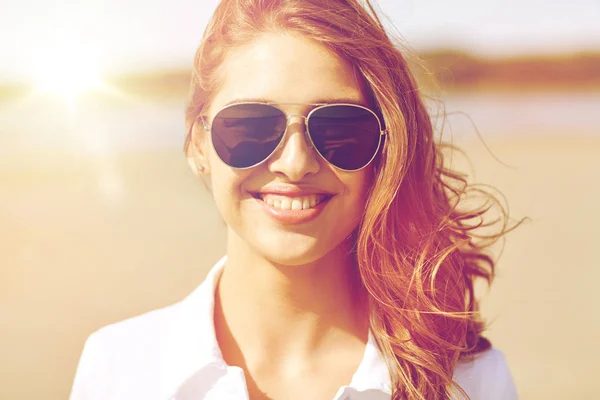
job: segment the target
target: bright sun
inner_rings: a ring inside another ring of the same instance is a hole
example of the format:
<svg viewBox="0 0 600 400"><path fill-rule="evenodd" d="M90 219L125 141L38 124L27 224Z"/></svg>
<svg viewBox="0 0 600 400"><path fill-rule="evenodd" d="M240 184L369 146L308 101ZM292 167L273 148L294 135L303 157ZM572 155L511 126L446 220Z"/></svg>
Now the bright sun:
<svg viewBox="0 0 600 400"><path fill-rule="evenodd" d="M40 60L35 74L36 86L39 91L53 94L69 101L73 101L81 94L87 91L104 88L104 86L94 65L90 60L81 50L71 46L64 45L47 52Z"/></svg>

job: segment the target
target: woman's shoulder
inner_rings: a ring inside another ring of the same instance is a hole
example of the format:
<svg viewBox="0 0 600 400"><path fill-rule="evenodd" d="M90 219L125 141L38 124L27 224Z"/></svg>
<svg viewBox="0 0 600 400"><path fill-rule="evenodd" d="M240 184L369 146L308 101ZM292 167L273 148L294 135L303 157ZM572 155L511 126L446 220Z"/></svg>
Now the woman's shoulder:
<svg viewBox="0 0 600 400"><path fill-rule="evenodd" d="M471 400L478 400L482 399L491 400L513 400L518 399L516 388L505 355L498 348L492 347L484 351L471 355L466 355L457 363L454 375L454 379L469 396Z"/></svg>
<svg viewBox="0 0 600 400"><path fill-rule="evenodd" d="M182 376L186 375L190 363L195 360L190 354L197 356L200 351L199 337L206 331L205 327L211 306L210 299L210 285L205 281L190 294L179 302L107 325L93 332L86 340L77 368L70 398L74 400L85 399L132 398L168 398L170 392Z"/></svg>
<svg viewBox="0 0 600 400"><path fill-rule="evenodd" d="M170 334L170 329L179 312L178 310L181 306L180 302L159 308L106 325L91 333L84 344L84 352L99 353L121 358L121 363L127 358L135 359L135 353L149 353L164 341Z"/></svg>
<svg viewBox="0 0 600 400"><path fill-rule="evenodd" d="M89 335L85 345L102 346L125 346L129 348L133 345L149 341L158 340L162 335L166 334L166 329L170 324L171 320L175 317L179 303L174 304L156 309L109 324L98 329Z"/></svg>
<svg viewBox="0 0 600 400"><path fill-rule="evenodd" d="M86 345L95 346L109 346L114 348L124 346L135 347L153 342L162 343L178 330L188 330L195 327L192 319L194 315L204 322L205 318L212 309L214 278L215 274L219 272L222 261L219 261L216 266L211 269L203 281L190 293L182 299L169 305L146 312L102 327L94 332L88 337Z"/></svg>
<svg viewBox="0 0 600 400"><path fill-rule="evenodd" d="M178 306L174 305L158 309L105 326L92 333L85 342L73 383L70 399L74 400L85 399L101 399L116 398L112 394L118 393L120 399L128 396L146 396L145 390L157 390L150 381L147 385L137 385L137 391L130 391L131 385L126 381L148 381L150 377L158 375L154 370L160 363L163 351L161 347L170 333L168 329Z"/></svg>

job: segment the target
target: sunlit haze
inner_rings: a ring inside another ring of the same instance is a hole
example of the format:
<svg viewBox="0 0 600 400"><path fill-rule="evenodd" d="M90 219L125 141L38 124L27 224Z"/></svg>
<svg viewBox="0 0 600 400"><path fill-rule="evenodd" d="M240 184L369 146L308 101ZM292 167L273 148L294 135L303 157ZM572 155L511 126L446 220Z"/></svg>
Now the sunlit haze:
<svg viewBox="0 0 600 400"><path fill-rule="evenodd" d="M71 74L82 62L93 66L98 73L149 71L168 68L188 69L191 64L192 57L209 17L218 0L130 0L125 2L114 0L97 0L48 2L39 0L3 0L0 16L2 62L0 66L0 81L30 81L39 79L39 70L58 68L80 87L82 78ZM492 55L564 52L600 48L600 2L596 0L575 0L567 2L532 0L479 1L471 0L382 0L377 3L410 45L422 49L446 47L461 48ZM66 50L66 54L52 54L55 48ZM89 69L82 72L88 75L94 72Z"/></svg>

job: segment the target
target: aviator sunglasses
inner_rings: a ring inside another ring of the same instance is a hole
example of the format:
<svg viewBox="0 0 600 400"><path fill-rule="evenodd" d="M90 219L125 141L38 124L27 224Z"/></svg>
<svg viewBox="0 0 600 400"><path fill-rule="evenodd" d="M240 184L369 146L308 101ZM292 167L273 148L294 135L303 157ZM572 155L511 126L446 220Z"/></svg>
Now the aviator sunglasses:
<svg viewBox="0 0 600 400"><path fill-rule="evenodd" d="M288 115L278 106L291 103L272 103L242 102L225 106L214 117L210 127L202 120L205 131L210 132L214 149L221 160L231 167L239 169L251 168L260 164L269 158L283 143L289 120L293 116L303 117L310 146L315 149L321 157L335 167L347 171L357 171L366 167L375 157L381 145L383 137L386 133L378 116L371 110L363 106L352 104L308 104L314 107L307 116L299 115Z"/></svg>

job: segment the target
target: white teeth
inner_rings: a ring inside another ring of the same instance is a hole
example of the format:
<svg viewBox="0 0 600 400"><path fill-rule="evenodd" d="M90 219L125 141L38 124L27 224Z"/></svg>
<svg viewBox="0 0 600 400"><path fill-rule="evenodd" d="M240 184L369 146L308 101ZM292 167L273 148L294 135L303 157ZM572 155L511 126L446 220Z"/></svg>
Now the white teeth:
<svg viewBox="0 0 600 400"><path fill-rule="evenodd" d="M291 208L291 200L287 198L285 198L281 200L281 203L280 208L286 210L290 210Z"/></svg>
<svg viewBox="0 0 600 400"><path fill-rule="evenodd" d="M315 207L318 204L325 199L325 195L313 195L300 197L296 197L292 198L283 196L279 196L268 194L262 194L260 197L264 202L271 206L275 208L287 210L304 210Z"/></svg>
<svg viewBox="0 0 600 400"><path fill-rule="evenodd" d="M307 209L311 207L311 206L309 198L304 198L302 204L302 209Z"/></svg>
<svg viewBox="0 0 600 400"><path fill-rule="evenodd" d="M291 205L291 209L294 210L301 210L303 207L303 202L300 200L295 198L295 199L292 200Z"/></svg>

